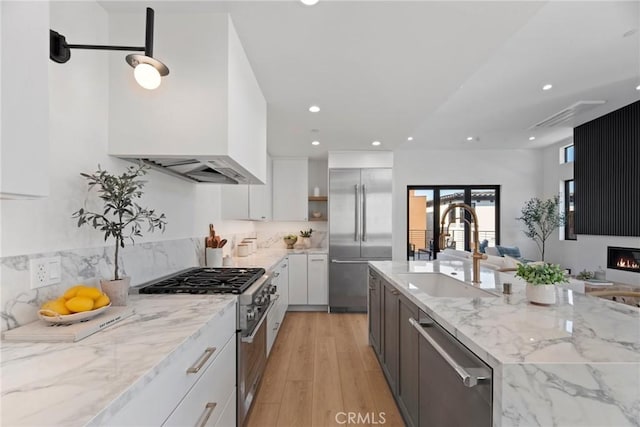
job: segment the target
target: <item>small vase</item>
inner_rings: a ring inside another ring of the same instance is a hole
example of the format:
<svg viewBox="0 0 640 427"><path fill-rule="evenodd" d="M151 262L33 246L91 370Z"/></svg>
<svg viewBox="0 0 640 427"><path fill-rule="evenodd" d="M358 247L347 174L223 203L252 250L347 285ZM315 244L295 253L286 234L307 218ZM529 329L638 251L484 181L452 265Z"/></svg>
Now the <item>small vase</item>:
<svg viewBox="0 0 640 427"><path fill-rule="evenodd" d="M548 285L535 285L527 282L526 289L526 296L529 301L534 304L543 305L551 305L556 303L556 287L554 284Z"/></svg>
<svg viewBox="0 0 640 427"><path fill-rule="evenodd" d="M102 291L108 296L113 306L126 306L128 301L128 295L130 284L130 277L124 277L118 280L101 280L100 283Z"/></svg>
<svg viewBox="0 0 640 427"><path fill-rule="evenodd" d="M311 248L311 241L310 237L301 237L301 243L303 248L307 249Z"/></svg>

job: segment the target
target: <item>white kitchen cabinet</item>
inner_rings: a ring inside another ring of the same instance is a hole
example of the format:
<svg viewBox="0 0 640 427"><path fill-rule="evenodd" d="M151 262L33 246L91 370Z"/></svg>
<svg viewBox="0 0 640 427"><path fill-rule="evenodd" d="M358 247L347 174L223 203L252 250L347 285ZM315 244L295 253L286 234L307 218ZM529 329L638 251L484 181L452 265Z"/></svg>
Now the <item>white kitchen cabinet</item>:
<svg viewBox="0 0 640 427"><path fill-rule="evenodd" d="M1 77L1 111L0 194L0 198L39 198L49 196L48 172L49 152L49 33L46 29L50 27L49 2L0 1L0 59L2 63Z"/></svg>
<svg viewBox="0 0 640 427"><path fill-rule="evenodd" d="M169 360L155 377L132 397L125 406L112 416L104 419L104 425L133 426L158 426L164 423L186 425L182 414L188 413L195 417L205 414L206 404L194 399L201 395L217 405L211 412L212 424L218 419L230 394L235 392L235 371L229 371L228 366L236 366L236 313L235 306L218 317L212 319ZM203 394L203 389L215 392L215 394ZM189 424L194 425L197 418Z"/></svg>
<svg viewBox="0 0 640 427"><path fill-rule="evenodd" d="M307 284L308 300L308 304L313 305L328 305L328 281L327 277L328 273L328 258L326 254L308 254L308 260L307 275L308 279Z"/></svg>
<svg viewBox="0 0 640 427"><path fill-rule="evenodd" d="M283 318L288 307L289 303L289 259L285 258L284 260L280 262L278 269L279 274L280 294L282 313L282 318Z"/></svg>
<svg viewBox="0 0 640 427"><path fill-rule="evenodd" d="M220 351L219 355L212 364L208 366L196 383L163 424L163 426L214 426L222 414L228 399L235 389L235 371L228 367L236 365L236 340L230 339Z"/></svg>
<svg viewBox="0 0 640 427"><path fill-rule="evenodd" d="M289 305L304 305L308 304L307 279L307 254L289 254L289 302L288 300Z"/></svg>
<svg viewBox="0 0 640 427"><path fill-rule="evenodd" d="M308 158L273 158L273 220L280 221L307 221L308 217Z"/></svg>
<svg viewBox="0 0 640 427"><path fill-rule="evenodd" d="M258 220L262 221L271 219L272 193L272 165L271 158L267 156L267 180L266 184L258 185L246 185L242 184L234 185L225 185L221 186L221 218L231 220Z"/></svg>

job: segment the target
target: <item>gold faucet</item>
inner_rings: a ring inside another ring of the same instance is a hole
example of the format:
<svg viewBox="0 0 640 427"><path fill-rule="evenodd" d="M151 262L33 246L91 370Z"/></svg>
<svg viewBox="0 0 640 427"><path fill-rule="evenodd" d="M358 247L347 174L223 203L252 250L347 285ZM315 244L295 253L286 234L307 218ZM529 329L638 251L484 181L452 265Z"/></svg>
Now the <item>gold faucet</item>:
<svg viewBox="0 0 640 427"><path fill-rule="evenodd" d="M457 203L453 204L450 204L441 215L442 218L441 223L441 232L439 240L439 250L445 247L445 240L450 234L447 227L445 232L445 220L449 211L456 208L460 208L470 213L472 218L471 221L474 225L473 244L473 255L472 253L473 268L472 283L480 283L479 270L480 259L487 259L486 255L480 253L478 249L479 245L479 231L478 229L479 225L477 215L474 208L464 203ZM465 222L470 223L465 220Z"/></svg>

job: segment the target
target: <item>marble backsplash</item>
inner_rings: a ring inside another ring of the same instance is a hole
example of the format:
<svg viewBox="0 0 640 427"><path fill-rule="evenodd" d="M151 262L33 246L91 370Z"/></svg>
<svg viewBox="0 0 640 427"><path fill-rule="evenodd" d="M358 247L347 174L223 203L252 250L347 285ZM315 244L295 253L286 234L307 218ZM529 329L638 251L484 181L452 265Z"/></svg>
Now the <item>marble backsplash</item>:
<svg viewBox="0 0 640 427"><path fill-rule="evenodd" d="M111 278L113 274L114 246L79 249L0 258L0 303L1 331L8 330L33 321L37 319L37 310L44 301L57 297L74 284L82 283L98 287L100 278ZM131 285L135 286L157 278L186 268L204 265L204 236L200 238L189 238L136 244L127 246L120 251L120 266L122 275L131 277ZM31 290L29 264L31 259L59 256L61 260L61 280L59 284ZM283 238L289 232L271 231L258 232L225 235L229 243L224 247L224 255L234 255L237 244L245 237L258 237L258 248L286 248ZM326 247L326 231L313 232L312 237L312 247Z"/></svg>

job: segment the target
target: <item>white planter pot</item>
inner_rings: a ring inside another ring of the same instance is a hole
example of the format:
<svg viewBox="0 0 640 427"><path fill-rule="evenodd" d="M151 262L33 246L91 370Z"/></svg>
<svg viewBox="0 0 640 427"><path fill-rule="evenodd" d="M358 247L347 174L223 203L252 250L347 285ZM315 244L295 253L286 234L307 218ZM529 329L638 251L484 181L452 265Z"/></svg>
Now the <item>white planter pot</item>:
<svg viewBox="0 0 640 427"><path fill-rule="evenodd" d="M531 303L543 305L550 305L556 303L556 285L534 285L527 282L526 289L526 297Z"/></svg>
<svg viewBox="0 0 640 427"><path fill-rule="evenodd" d="M128 301L128 295L130 284L130 277L123 277L122 279L116 280L101 280L100 283L102 291L108 296L110 300L112 305L117 306L126 306Z"/></svg>
<svg viewBox="0 0 640 427"><path fill-rule="evenodd" d="M309 237L301 237L301 244L303 248L307 249L311 248L311 238Z"/></svg>

